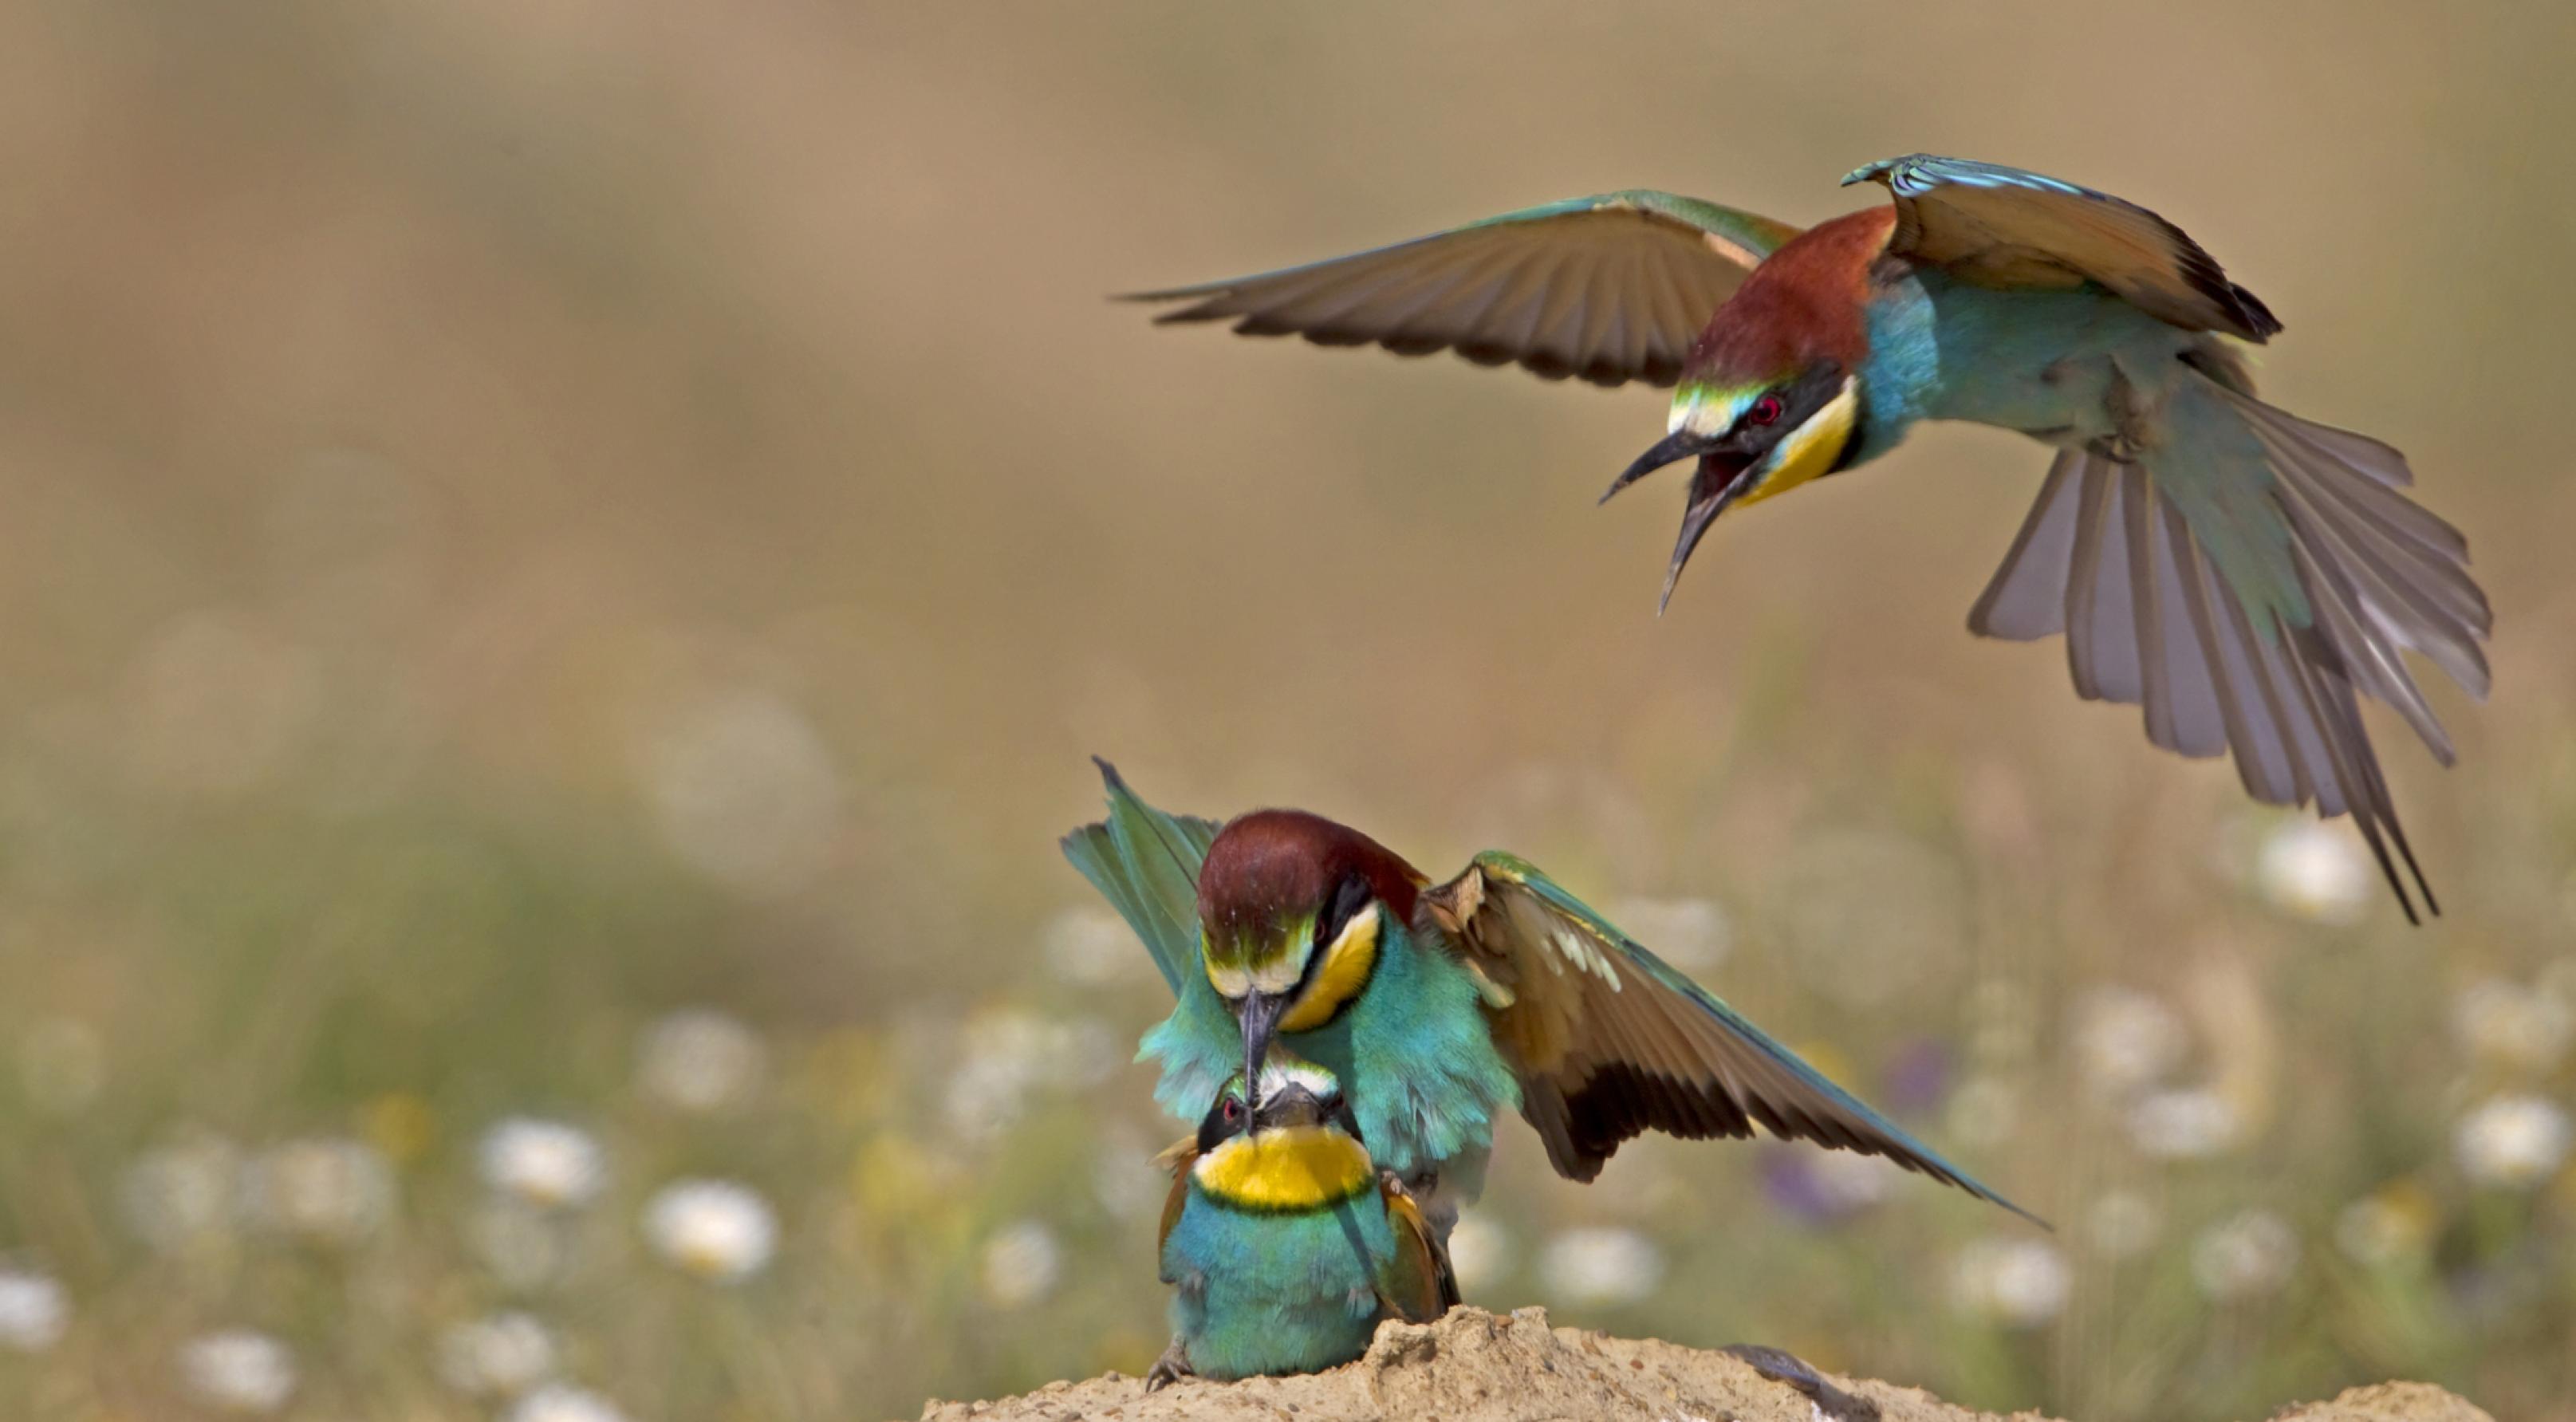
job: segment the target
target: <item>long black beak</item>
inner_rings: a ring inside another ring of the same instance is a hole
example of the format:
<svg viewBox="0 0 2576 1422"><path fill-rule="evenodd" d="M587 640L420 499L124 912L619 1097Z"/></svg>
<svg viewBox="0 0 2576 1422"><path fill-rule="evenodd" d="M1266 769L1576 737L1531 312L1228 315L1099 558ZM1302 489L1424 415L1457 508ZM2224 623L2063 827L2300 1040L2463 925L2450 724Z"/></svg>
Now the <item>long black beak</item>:
<svg viewBox="0 0 2576 1422"><path fill-rule="evenodd" d="M1657 608L1659 617L1668 605L1680 575L1708 527L1745 486L1748 467L1704 455L1691 485L1691 495Z"/></svg>
<svg viewBox="0 0 2576 1422"><path fill-rule="evenodd" d="M1256 1119L1260 1104L1259 1085L1262 1068L1279 1019L1286 1005L1285 996L1255 992L1245 998L1238 1014L1244 1051L1246 1118Z"/></svg>
<svg viewBox="0 0 2576 1422"><path fill-rule="evenodd" d="M1704 436L1684 430L1672 433L1644 452L1612 482L1598 502L1604 503L1628 486L1649 474L1678 461L1706 453L1715 442Z"/></svg>

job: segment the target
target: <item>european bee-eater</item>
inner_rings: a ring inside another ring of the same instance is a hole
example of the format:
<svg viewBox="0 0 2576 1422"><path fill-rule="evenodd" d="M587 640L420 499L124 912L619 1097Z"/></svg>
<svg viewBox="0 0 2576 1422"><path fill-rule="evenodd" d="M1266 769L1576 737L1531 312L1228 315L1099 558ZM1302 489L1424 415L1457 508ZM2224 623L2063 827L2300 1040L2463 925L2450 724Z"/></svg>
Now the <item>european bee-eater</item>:
<svg viewBox="0 0 2576 1422"><path fill-rule="evenodd" d="M1166 814L1141 801L1103 761L1110 815L1067 836L1064 852L1141 936L1179 1002L1145 1037L1139 1058L1161 1064L1157 1101L1185 1120L1236 1074L1255 1081L1275 1042L1336 1075L1348 1090L1358 1137L1419 1201L1440 1240L1480 1188L1497 1116L1516 1107L1539 1134L1553 1168L1572 1180L1591 1181L1623 1141L1651 1129L1695 1139L1750 1136L1756 1123L1775 1136L1881 1156L2028 1216L1896 1127L1522 860L1491 850L1439 886L1361 832L1300 810L1254 810L1223 824Z"/></svg>
<svg viewBox="0 0 2576 1422"><path fill-rule="evenodd" d="M1318 1371L1358 1358L1384 1317L1430 1322L1458 1300L1453 1279L1425 1220L1405 1189L1377 1166L1355 1129L1353 1112L1332 1072L1273 1055L1248 1094L1241 1075L1226 1080L1195 1134L1166 1153L1175 1177L1162 1220L1159 1254L1162 1280L1174 1287L1172 1344L1147 1378L1149 1390L1187 1375L1222 1379Z"/></svg>
<svg viewBox="0 0 2576 1422"><path fill-rule="evenodd" d="M2144 208L2074 184L2007 167L1920 155L1869 164L1843 179L1884 183L1895 201L1800 229L1695 199L1642 189L1549 204L1382 249L1256 276L1139 296L1191 302L1160 321L1233 320L1236 332L1520 364L1545 378L1675 386L1667 434L1611 483L1609 494L1675 460L1697 460L1663 598L1717 515L1863 464L1896 447L1918 420L1957 419L2016 431L2058 449L2038 500L1968 621L1976 634L2026 641L2063 633L2078 694L2140 706L2153 743L2198 758L2232 751L2246 791L2261 801L2352 815L2411 922L2417 915L2391 849L2436 914L2359 715L2356 691L2396 708L2445 766L2455 751L2401 655L2415 650L2483 699L2491 615L2458 532L2399 492L2413 477L2396 449L2261 404L2235 341L2264 343L2281 323L2180 229Z"/></svg>

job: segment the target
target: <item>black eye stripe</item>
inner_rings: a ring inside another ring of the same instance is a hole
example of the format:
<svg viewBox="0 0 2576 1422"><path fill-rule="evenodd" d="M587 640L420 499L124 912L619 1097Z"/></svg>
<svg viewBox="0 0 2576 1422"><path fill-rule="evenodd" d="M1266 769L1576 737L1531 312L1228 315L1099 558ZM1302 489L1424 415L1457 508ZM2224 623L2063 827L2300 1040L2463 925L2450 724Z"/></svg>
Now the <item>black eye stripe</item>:
<svg viewBox="0 0 2576 1422"><path fill-rule="evenodd" d="M1750 452L1761 453L1802 425L1840 393L1844 376L1840 367L1828 364L1808 371L1791 385L1768 391L1747 406L1738 420L1737 433ZM1756 422L1752 416L1765 400L1773 401L1779 411L1768 422Z"/></svg>
<svg viewBox="0 0 2576 1422"><path fill-rule="evenodd" d="M1329 945L1358 913L1366 907L1372 896L1372 891L1366 880L1356 875L1347 877L1338 885L1325 913L1318 918L1315 943L1318 949Z"/></svg>

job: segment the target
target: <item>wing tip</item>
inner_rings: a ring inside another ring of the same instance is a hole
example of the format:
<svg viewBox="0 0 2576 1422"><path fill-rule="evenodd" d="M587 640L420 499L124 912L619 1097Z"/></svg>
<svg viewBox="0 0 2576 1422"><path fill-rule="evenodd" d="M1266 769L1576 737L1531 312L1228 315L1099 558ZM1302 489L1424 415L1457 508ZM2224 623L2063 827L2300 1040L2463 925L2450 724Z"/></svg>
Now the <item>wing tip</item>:
<svg viewBox="0 0 2576 1422"><path fill-rule="evenodd" d="M1902 157L1878 160L1850 171L1840 180L1839 186L1847 187L1866 181L1876 181L1893 188L1893 174L1896 168L1922 155L1907 155Z"/></svg>

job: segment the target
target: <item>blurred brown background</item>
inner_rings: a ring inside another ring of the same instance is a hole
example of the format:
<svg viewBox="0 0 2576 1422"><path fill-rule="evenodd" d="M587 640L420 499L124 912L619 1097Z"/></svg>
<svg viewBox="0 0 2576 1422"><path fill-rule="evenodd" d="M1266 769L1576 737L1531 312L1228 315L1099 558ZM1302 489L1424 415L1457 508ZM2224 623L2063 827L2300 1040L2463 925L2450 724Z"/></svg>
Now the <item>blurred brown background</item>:
<svg viewBox="0 0 2576 1422"><path fill-rule="evenodd" d="M1297 803L1359 823L1439 874L1487 843L1525 852L2060 1229L2045 1238L1926 1186L1762 1146L1644 1146L1588 1190L1552 1180L1516 1134L1474 1232L1473 1301L1709 1345L1747 1337L1984 1403L2103 1417L2229 1416L2386 1374L2437 1377L2510 1417L2576 1417L2576 1177L2565 1169L2576 958L2576 584L2559 428L2567 385L2571 11L2523 5L1538 6L174 5L26 0L0 14L0 1409L40 1417L865 1417L1150 1359L1161 1343L1146 1155L1168 1135L1126 1054L1163 992L1054 849L1098 804L1093 751L1175 810ZM1945 426L1828 492L1725 521L1662 620L1652 614L1680 481L1594 512L1597 489L1662 427L1658 396L1149 325L1101 294L1292 263L1563 195L1659 185L1805 223L1879 198L1832 185L1857 163L1919 149L2021 164L2128 195L2185 224L2288 321L2261 368L2273 399L2406 448L2429 505L2467 530L2499 616L2494 704L2438 694L2464 763L2441 774L2391 717L2373 723L2447 919L2411 933L2332 835L2242 805L2232 770L2151 751L2131 713L2076 703L2058 650L1974 642L1962 622L2046 465L2026 442Z"/></svg>

